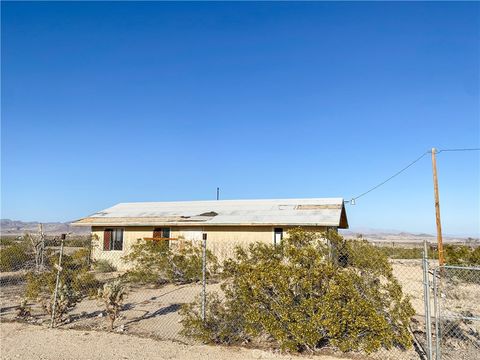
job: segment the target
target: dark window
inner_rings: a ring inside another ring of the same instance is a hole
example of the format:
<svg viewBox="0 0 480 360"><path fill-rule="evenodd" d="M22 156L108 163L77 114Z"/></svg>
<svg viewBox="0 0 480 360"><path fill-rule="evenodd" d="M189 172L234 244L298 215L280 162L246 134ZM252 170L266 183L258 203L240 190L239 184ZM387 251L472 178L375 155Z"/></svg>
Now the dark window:
<svg viewBox="0 0 480 360"><path fill-rule="evenodd" d="M281 228L274 228L274 245L276 245L280 243L283 238L283 229Z"/></svg>
<svg viewBox="0 0 480 360"><path fill-rule="evenodd" d="M105 229L104 234L104 249L105 251L114 250L123 250L123 229L121 228L115 228L113 229Z"/></svg>
<svg viewBox="0 0 480 360"><path fill-rule="evenodd" d="M156 238L170 238L170 228L155 228L153 232L153 237Z"/></svg>
<svg viewBox="0 0 480 360"><path fill-rule="evenodd" d="M155 228L153 232L153 238L161 238L162 236L162 228Z"/></svg>
<svg viewBox="0 0 480 360"><path fill-rule="evenodd" d="M170 238L170 228L163 228L163 230L162 234L163 238Z"/></svg>
<svg viewBox="0 0 480 360"><path fill-rule="evenodd" d="M153 238L165 239L169 239L170 237L170 228L155 228L153 232ZM169 248L169 240L160 240L162 249L164 249L166 252Z"/></svg>

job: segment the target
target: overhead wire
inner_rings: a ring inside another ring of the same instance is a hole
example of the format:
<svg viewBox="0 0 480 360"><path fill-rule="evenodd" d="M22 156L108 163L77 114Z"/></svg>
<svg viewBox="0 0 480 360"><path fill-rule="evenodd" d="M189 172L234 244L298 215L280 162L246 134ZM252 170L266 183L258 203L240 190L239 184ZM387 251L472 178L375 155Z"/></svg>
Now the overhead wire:
<svg viewBox="0 0 480 360"><path fill-rule="evenodd" d="M436 154L443 152L448 152L471 151L480 151L480 148L462 148L458 149L441 149L435 152L438 153Z"/></svg>
<svg viewBox="0 0 480 360"><path fill-rule="evenodd" d="M362 193L357 196L353 197L349 200L345 201L345 203L350 203L354 205L356 200L364 196L380 187L396 177L405 171L418 162L424 157L429 154L433 152L430 150L425 152L406 166L398 171L388 178L377 185ZM457 149L444 149L436 150L435 153L438 154L442 152L449 152L472 151L480 151L480 148L461 148Z"/></svg>

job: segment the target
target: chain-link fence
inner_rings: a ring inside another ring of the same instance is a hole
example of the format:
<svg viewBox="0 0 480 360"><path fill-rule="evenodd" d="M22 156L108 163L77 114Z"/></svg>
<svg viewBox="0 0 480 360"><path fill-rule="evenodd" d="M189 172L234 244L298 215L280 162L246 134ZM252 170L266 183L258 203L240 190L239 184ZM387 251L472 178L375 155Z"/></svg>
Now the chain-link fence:
<svg viewBox="0 0 480 360"><path fill-rule="evenodd" d="M191 242L159 237L140 241L126 252L105 251L105 240L92 237L47 237L43 235L30 235L1 244L1 285L0 300L2 321L18 321L73 329L115 331L133 335L192 343L198 342L198 337L189 336L202 327L185 328L185 309L191 304L189 309L197 309L199 319L205 323L223 316L219 308L212 308L212 304L220 304L227 296L221 286L232 280L223 273L222 262L235 252L234 246L226 245L221 250L208 248L208 238ZM389 286L399 285L401 297L411 305L408 321L408 338L412 341L413 347L400 346L397 338L369 354L363 350L346 352L355 356L388 359L479 359L479 322L480 275L477 267L438 267L435 249L429 246L409 248L396 245L392 247L369 245L376 253L363 246L349 248L358 253L346 255L338 248L327 253L336 256L336 267L355 263L363 278L373 276L367 285L375 287L394 280ZM205 325L220 334L218 344L243 326L241 317L234 317L227 322ZM375 293L354 283L350 290L360 292L358 301L377 301ZM278 348L270 335L263 333L260 339L248 340L254 346ZM392 272L392 280L374 268L382 266L383 257L387 259ZM399 305L388 296L380 300L394 301L378 311L389 311L389 305ZM346 315L339 306L337 322L342 323ZM326 347L332 351L339 351L336 347L327 343ZM116 235L111 234L110 244L113 248ZM101 259L95 255L99 248L103 248ZM245 303L242 310L247 311L252 304ZM308 294L302 294L298 299L308 299ZM271 271L279 271L272 262ZM332 276L331 281L339 281ZM274 291L269 296L275 298Z"/></svg>
<svg viewBox="0 0 480 360"><path fill-rule="evenodd" d="M19 321L53 327L113 331L154 338L190 342L192 341L181 334L182 328L180 310L183 305L199 300L203 291L202 279L203 261L201 246L179 249L162 238L145 242L137 250L137 258L128 259L128 254L107 250L100 260L92 256L99 247L99 240L88 236L47 237L36 234L31 234L3 242L1 250L0 300L2 321ZM208 290L219 287L207 272L211 284L206 285ZM139 260L139 265L132 265Z"/></svg>
<svg viewBox="0 0 480 360"><path fill-rule="evenodd" d="M435 301L435 360L448 359L478 359L480 355L480 267L458 266L442 266L434 269L433 278Z"/></svg>

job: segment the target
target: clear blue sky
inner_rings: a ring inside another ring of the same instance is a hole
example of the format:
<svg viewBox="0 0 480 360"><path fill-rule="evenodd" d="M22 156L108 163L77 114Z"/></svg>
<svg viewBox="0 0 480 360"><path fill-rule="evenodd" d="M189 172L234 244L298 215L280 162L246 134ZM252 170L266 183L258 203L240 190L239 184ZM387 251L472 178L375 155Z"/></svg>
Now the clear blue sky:
<svg viewBox="0 0 480 360"><path fill-rule="evenodd" d="M66 222L120 202L213 199L218 185L224 198L352 197L370 188L434 146L439 148L480 147L479 105L480 3L188 3L130 2L48 3L2 2L2 122L1 126L2 218ZM351 226L393 229L433 233L435 228L430 160L426 157L407 172L347 208ZM445 233L478 236L480 232L480 153L440 153L438 160L443 224Z"/></svg>

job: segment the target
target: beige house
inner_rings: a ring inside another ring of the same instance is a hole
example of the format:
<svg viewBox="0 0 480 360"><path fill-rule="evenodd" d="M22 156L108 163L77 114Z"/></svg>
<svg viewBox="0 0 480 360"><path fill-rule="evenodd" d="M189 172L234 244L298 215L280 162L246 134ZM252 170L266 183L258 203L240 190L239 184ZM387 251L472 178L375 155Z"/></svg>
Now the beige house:
<svg viewBox="0 0 480 360"><path fill-rule="evenodd" d="M155 241L168 241L169 246L175 246L184 242L200 242L205 236L208 249L221 259L231 256L236 245L244 246L257 241L274 244L280 242L288 230L295 227L321 231L331 228L348 228L347 218L342 198L313 198L309 199L236 200L224 200L177 202L155 202L121 203L74 222L73 226L89 226L99 242L93 249L93 259L104 259L109 261L122 271L128 267L122 258L130 251L132 246L140 239Z"/></svg>

